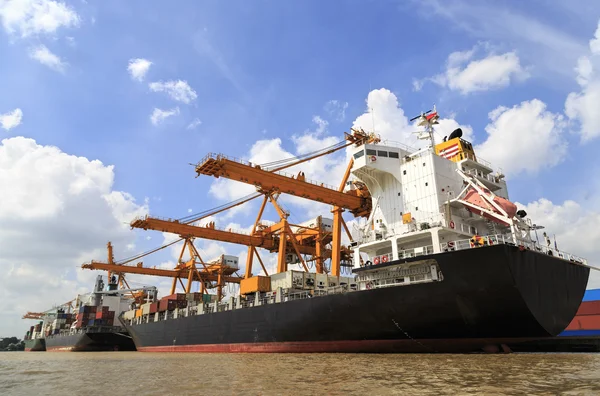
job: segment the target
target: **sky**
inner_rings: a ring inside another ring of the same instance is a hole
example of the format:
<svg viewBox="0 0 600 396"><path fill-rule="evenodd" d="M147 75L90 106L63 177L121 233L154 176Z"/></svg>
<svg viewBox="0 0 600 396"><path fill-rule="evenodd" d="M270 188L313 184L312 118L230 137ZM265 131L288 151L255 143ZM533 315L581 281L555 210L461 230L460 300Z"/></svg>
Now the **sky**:
<svg viewBox="0 0 600 396"><path fill-rule="evenodd" d="M410 118L436 105L442 119L435 134L438 140L460 125L480 156L506 174L510 198L554 236L560 249L588 258L589 263L600 267L600 164L596 157L600 144L600 3L581 0L483 1L438 0L242 1L118 1L0 0L0 336L22 335L30 324L20 318L26 311L42 311L92 289L96 272L79 269L83 262L106 259L106 243L111 240L118 260L174 241L178 237L153 231L130 230L131 219L148 214L176 219L216 207L252 192L251 187L205 176L196 178L193 166L211 151L262 163L310 152L340 141L351 127L374 131L384 139L418 145ZM337 186L346 166L346 153L342 152L301 165L306 177ZM249 230L259 209L257 201L211 218L221 227ZM328 207L290 197L280 197L295 223L321 214L330 216ZM231 253L245 263L245 247L196 240L204 260ZM177 245L144 258L145 265L172 269L178 254ZM169 279L130 276L132 286L157 285L163 294L168 291ZM600 275L592 274L588 287L600 287ZM277 220L272 209L266 210L265 219ZM271 267L275 258L264 257Z"/></svg>

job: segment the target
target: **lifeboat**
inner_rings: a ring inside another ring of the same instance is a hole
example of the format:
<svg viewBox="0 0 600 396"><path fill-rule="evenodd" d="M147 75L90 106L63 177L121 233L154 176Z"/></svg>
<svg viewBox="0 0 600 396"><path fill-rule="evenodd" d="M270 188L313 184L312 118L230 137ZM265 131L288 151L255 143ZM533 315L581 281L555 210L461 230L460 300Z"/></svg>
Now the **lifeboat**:
<svg viewBox="0 0 600 396"><path fill-rule="evenodd" d="M505 216L498 209L489 202L489 197L483 197L474 189L472 188L467 191L463 200L482 209L494 212L500 215ZM513 203L501 197L494 196L493 201L505 211L509 219L512 219L515 215L517 211L517 206ZM466 209L473 213L479 215L497 223L507 226L510 224L503 221L482 210L478 210L470 206L465 205ZM484 193L492 195L488 190L484 189Z"/></svg>

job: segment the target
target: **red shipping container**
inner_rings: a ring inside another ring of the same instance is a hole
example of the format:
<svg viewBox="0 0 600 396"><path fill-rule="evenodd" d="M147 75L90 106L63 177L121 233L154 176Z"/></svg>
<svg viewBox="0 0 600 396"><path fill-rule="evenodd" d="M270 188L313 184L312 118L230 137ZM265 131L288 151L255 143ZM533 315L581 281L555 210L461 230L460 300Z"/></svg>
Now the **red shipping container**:
<svg viewBox="0 0 600 396"><path fill-rule="evenodd" d="M95 318L96 319L102 319L103 315L102 316L102 311L100 311L96 313Z"/></svg>
<svg viewBox="0 0 600 396"><path fill-rule="evenodd" d="M108 311L107 316L109 318L114 318L115 316L115 311Z"/></svg>
<svg viewBox="0 0 600 396"><path fill-rule="evenodd" d="M158 307L159 303L157 302L153 302L155 303L151 303L150 307L150 311L149 311L152 315L152 313L156 313L158 311Z"/></svg>
<svg viewBox="0 0 600 396"><path fill-rule="evenodd" d="M576 315L578 316L585 315L600 315L600 301L585 301L587 302L582 302L578 310Z"/></svg>
<svg viewBox="0 0 600 396"><path fill-rule="evenodd" d="M576 316L573 320L569 325L566 330L600 330L600 315L584 315L582 316Z"/></svg>
<svg viewBox="0 0 600 396"><path fill-rule="evenodd" d="M103 306L102 308L102 312L107 312L109 311L109 307L107 306Z"/></svg>
<svg viewBox="0 0 600 396"><path fill-rule="evenodd" d="M161 298L161 302L163 300L167 301L168 300L177 300L177 298L178 294L171 294L173 295L163 296L165 297Z"/></svg>

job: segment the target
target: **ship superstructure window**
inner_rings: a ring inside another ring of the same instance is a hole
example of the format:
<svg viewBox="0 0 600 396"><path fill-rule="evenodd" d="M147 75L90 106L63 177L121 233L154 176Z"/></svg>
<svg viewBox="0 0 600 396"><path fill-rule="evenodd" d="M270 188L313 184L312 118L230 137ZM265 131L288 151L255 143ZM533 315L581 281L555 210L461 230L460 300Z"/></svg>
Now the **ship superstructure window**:
<svg viewBox="0 0 600 396"><path fill-rule="evenodd" d="M399 157L399 153L395 152L389 152L389 158L394 158L398 159Z"/></svg>
<svg viewBox="0 0 600 396"><path fill-rule="evenodd" d="M370 149L366 149L366 154L369 155L375 155L377 154L376 150Z"/></svg>
<svg viewBox="0 0 600 396"><path fill-rule="evenodd" d="M403 175L406 175L406 170L403 170Z"/></svg>
<svg viewBox="0 0 600 396"><path fill-rule="evenodd" d="M362 150L354 154L354 158L357 159L361 157L365 154L364 151L365 150Z"/></svg>
<svg viewBox="0 0 600 396"><path fill-rule="evenodd" d="M381 157L388 157L388 152L386 151L377 151L377 155Z"/></svg>

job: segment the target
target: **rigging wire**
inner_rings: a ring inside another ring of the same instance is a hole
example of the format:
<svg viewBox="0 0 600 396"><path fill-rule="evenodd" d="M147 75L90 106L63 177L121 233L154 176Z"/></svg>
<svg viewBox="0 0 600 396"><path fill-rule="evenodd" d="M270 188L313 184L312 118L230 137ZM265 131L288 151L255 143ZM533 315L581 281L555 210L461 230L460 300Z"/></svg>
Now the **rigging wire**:
<svg viewBox="0 0 600 396"><path fill-rule="evenodd" d="M177 219L178 222L189 224L216 213L227 209L244 203L251 200L263 195L262 193L253 193L235 200L213 208L200 212L193 214Z"/></svg>
<svg viewBox="0 0 600 396"><path fill-rule="evenodd" d="M349 144L345 140L334 144L318 150L293 157L286 158L279 160L266 163L260 164L261 168L268 170L270 168L277 166L283 166L284 164L288 164L304 159L334 150L340 149Z"/></svg>
<svg viewBox="0 0 600 396"><path fill-rule="evenodd" d="M183 240L183 238L179 238L179 239L159 247L130 257L115 261L115 265L116 264L122 265L138 259L165 248Z"/></svg>

